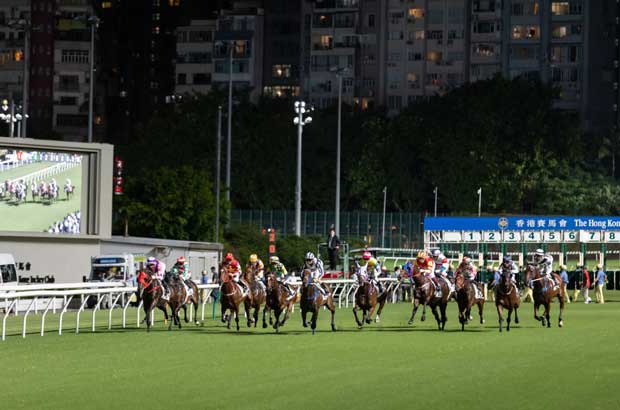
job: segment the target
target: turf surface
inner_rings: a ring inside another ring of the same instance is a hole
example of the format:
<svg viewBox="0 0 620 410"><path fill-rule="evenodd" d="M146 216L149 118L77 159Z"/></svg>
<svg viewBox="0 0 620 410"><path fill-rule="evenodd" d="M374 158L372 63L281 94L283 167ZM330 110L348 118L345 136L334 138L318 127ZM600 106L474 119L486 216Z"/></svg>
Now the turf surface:
<svg viewBox="0 0 620 410"><path fill-rule="evenodd" d="M620 394L617 389L620 372L620 304L612 301L604 305L569 304L565 313L565 328L557 328L557 304L554 304L552 329L543 328L532 318L532 304L523 304L520 323L508 333L498 333L496 312L489 302L485 325L470 324L464 332L458 331L455 304L450 304L447 331L438 332L430 314L426 322L406 325L411 306L407 303L386 306L381 323L357 330L350 309L338 310L336 317L338 332L329 332L328 311L320 311L319 332L314 336L301 326L298 308L280 335L270 329L247 329L244 323L240 332L229 331L218 321L206 320L203 327L188 326L182 330L167 331L160 320L150 334L135 328L135 311L129 315L131 328L123 329L116 325L108 332L106 311L98 313L98 332L90 333L91 311L84 312L82 333L77 335L68 328L61 337L52 331L58 323L57 316L49 315L46 336L38 336L40 316L30 316L28 338L21 339L21 317L9 319L9 338L0 344L0 361L4 378L0 394L0 402L5 409L77 409L81 408L190 409L475 409L620 409ZM75 327L75 313L69 313L64 320L67 327ZM620 302L620 293L607 292L607 298ZM115 324L119 322L119 313L114 315Z"/></svg>

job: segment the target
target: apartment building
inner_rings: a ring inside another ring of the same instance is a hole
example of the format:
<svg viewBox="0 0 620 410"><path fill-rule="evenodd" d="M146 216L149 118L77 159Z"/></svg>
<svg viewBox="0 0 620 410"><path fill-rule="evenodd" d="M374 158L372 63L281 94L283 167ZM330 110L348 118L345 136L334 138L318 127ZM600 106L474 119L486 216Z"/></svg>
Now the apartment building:
<svg viewBox="0 0 620 410"><path fill-rule="evenodd" d="M216 29L216 20L192 20L189 26L182 26L177 28L177 35L176 50L177 50L175 67L176 77L175 94L193 93L191 92L207 94L211 89L213 71L213 54L214 36Z"/></svg>
<svg viewBox="0 0 620 410"><path fill-rule="evenodd" d="M227 87L230 79L230 63L232 58L232 76L233 88L241 90L248 90L251 101L257 101L263 89L263 69L264 9L254 6L254 2L238 2L230 9L221 10L216 23L216 29L214 37L213 60L214 71L212 81L214 87Z"/></svg>

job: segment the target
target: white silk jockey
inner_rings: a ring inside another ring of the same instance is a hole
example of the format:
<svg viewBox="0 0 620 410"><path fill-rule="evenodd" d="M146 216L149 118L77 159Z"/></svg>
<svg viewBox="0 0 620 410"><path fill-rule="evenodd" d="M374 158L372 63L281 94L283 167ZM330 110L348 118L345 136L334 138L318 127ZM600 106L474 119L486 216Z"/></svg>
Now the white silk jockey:
<svg viewBox="0 0 620 410"><path fill-rule="evenodd" d="M511 281L515 286L518 294L519 291L516 280L516 276L519 272L518 266L516 264L509 256L504 256L502 262L498 268L499 274L502 275L506 273L510 274Z"/></svg>
<svg viewBox="0 0 620 410"><path fill-rule="evenodd" d="M435 265L434 273L447 284L451 292L455 292L454 285L450 281L447 276L447 272L449 268L449 263L447 258L439 249L435 249L432 254Z"/></svg>
<svg viewBox="0 0 620 410"><path fill-rule="evenodd" d="M164 292L161 299L168 300L169 298L169 290L167 285L164 280L165 274L165 264L157 259L153 257L149 257L147 260L147 268L150 272L153 278L159 280L164 288Z"/></svg>
<svg viewBox="0 0 620 410"><path fill-rule="evenodd" d="M312 282L316 284L318 289L325 295L327 295L327 289L324 288L324 284L321 283L321 280L324 275L324 269L323 262L318 258L311 252L307 252L305 259L305 268L309 269L311 273Z"/></svg>
<svg viewBox="0 0 620 410"><path fill-rule="evenodd" d="M559 286L552 274L553 256L549 254L545 254L542 249L537 249L535 253L534 260L535 264L538 268L542 275L543 274L545 278L550 279L555 286Z"/></svg>

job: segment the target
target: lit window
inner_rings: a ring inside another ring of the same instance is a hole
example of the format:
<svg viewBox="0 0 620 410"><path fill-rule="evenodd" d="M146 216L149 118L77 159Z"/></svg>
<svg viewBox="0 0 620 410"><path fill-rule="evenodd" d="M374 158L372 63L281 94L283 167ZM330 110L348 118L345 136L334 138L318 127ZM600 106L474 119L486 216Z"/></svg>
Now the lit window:
<svg viewBox="0 0 620 410"><path fill-rule="evenodd" d="M272 76L275 78L289 78L291 75L291 65L289 64L280 64L278 65L273 65L272 68Z"/></svg>
<svg viewBox="0 0 620 410"><path fill-rule="evenodd" d="M20 50L16 50L15 53L14 57L16 62L22 61L23 57L23 52Z"/></svg>
<svg viewBox="0 0 620 410"><path fill-rule="evenodd" d="M181 0L168 0L168 3L170 7L179 7L180 5Z"/></svg>
<svg viewBox="0 0 620 410"><path fill-rule="evenodd" d="M424 13L423 9L419 8L410 8L408 11L409 17L416 18L422 18L424 17Z"/></svg>
<svg viewBox="0 0 620 410"><path fill-rule="evenodd" d="M102 1L101 4L101 8L103 9L107 9L112 8L112 2L110 1Z"/></svg>

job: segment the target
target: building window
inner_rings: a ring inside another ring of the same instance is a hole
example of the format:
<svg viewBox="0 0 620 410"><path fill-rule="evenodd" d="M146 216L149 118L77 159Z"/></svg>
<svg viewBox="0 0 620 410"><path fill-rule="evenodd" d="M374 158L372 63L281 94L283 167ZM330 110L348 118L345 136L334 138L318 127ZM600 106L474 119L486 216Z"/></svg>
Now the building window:
<svg viewBox="0 0 620 410"><path fill-rule="evenodd" d="M86 127L88 124L88 115L62 114L58 114L56 120L56 126L61 127Z"/></svg>
<svg viewBox="0 0 620 410"><path fill-rule="evenodd" d="M194 85L207 85L211 83L211 74L209 73L195 73L192 80Z"/></svg>
<svg viewBox="0 0 620 410"><path fill-rule="evenodd" d="M473 11L478 12L491 12L495 11L496 1L497 0L474 0L473 3Z"/></svg>
<svg viewBox="0 0 620 410"><path fill-rule="evenodd" d="M272 68L272 76L275 78L290 78L291 74L291 65L289 64L279 64L277 65L273 65Z"/></svg>
<svg viewBox="0 0 620 410"><path fill-rule="evenodd" d="M421 19L424 18L424 9L420 8L411 8L409 9L408 10L408 16L411 18L417 19Z"/></svg>
<svg viewBox="0 0 620 410"><path fill-rule="evenodd" d="M392 110L400 110L402 107L402 98L401 96L389 95L388 98L388 108Z"/></svg>
<svg viewBox="0 0 620 410"><path fill-rule="evenodd" d="M511 58L515 60L534 60L538 59L540 53L539 52L540 48L537 46L512 46L511 49Z"/></svg>
<svg viewBox="0 0 620 410"><path fill-rule="evenodd" d="M369 14L368 17L368 27L370 28L375 27L375 15L373 14Z"/></svg>
<svg viewBox="0 0 620 410"><path fill-rule="evenodd" d="M581 15L583 12L583 2L579 0L580 1L553 1L551 7L552 15Z"/></svg>
<svg viewBox="0 0 620 410"><path fill-rule="evenodd" d="M402 31L392 31L394 32L389 32L389 37L388 35L389 40L403 40L404 36Z"/></svg>
<svg viewBox="0 0 620 410"><path fill-rule="evenodd" d="M152 34L159 35L160 33L160 27L158 26L154 26L152 29Z"/></svg>
<svg viewBox="0 0 620 410"><path fill-rule="evenodd" d="M434 51L428 51L427 54L427 61L438 63L442 61L442 52Z"/></svg>
<svg viewBox="0 0 620 410"><path fill-rule="evenodd" d="M512 39L540 39L540 27L537 25L532 25L526 26L520 25L516 25L512 27Z"/></svg>
<svg viewBox="0 0 620 410"><path fill-rule="evenodd" d="M72 106L77 105L77 97L74 97L62 96L59 101L59 105Z"/></svg>
<svg viewBox="0 0 620 410"><path fill-rule="evenodd" d="M535 0L523 0L525 1L520 1L512 3L512 16L535 16L539 14L540 10L539 1Z"/></svg>
<svg viewBox="0 0 620 410"><path fill-rule="evenodd" d="M78 64L89 64L89 50L61 50L61 63Z"/></svg>
<svg viewBox="0 0 620 410"><path fill-rule="evenodd" d="M187 76L186 73L179 73L177 76L177 84L180 85L184 85L186 84L186 80Z"/></svg>
<svg viewBox="0 0 620 410"><path fill-rule="evenodd" d="M189 34L189 42L212 42L212 32L210 31L190 31Z"/></svg>
<svg viewBox="0 0 620 410"><path fill-rule="evenodd" d="M499 53L500 52L496 52L496 47L500 47L493 44L487 44L479 43L481 44L476 44L472 46L472 52L473 56L482 57L492 57Z"/></svg>
<svg viewBox="0 0 620 410"><path fill-rule="evenodd" d="M102 1L101 4L101 8L103 9L107 9L112 8L112 2L110 1Z"/></svg>
<svg viewBox="0 0 620 410"><path fill-rule="evenodd" d="M559 39L571 36L577 36L581 35L582 31L582 24L565 24L563 25L557 25L552 28L552 38Z"/></svg>
<svg viewBox="0 0 620 410"><path fill-rule="evenodd" d="M497 30L496 29L495 23L491 22L475 22L474 25L473 29L474 33L484 34L487 33L493 33Z"/></svg>
<svg viewBox="0 0 620 410"><path fill-rule="evenodd" d="M412 89L416 89L420 87L419 81L418 77L416 73L409 73L408 72L407 77L408 88Z"/></svg>
<svg viewBox="0 0 620 410"><path fill-rule="evenodd" d="M73 76L65 75L61 75L59 78L59 91L79 91L79 78L77 75Z"/></svg>
<svg viewBox="0 0 620 410"><path fill-rule="evenodd" d="M170 7L179 7L181 2L181 0L168 0L168 3Z"/></svg>

